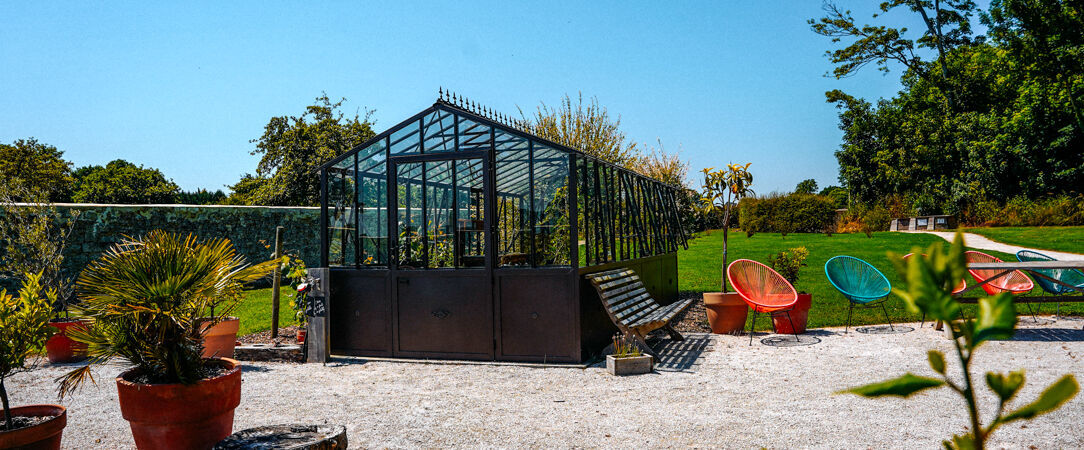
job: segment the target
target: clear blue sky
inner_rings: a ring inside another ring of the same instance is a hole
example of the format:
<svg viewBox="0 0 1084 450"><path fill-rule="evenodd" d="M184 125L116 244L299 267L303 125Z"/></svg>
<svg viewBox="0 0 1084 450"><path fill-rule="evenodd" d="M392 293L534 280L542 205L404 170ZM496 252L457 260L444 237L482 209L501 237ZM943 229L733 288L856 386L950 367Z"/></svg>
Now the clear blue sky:
<svg viewBox="0 0 1084 450"><path fill-rule="evenodd" d="M438 86L448 87L496 110L515 115L517 106L531 110L541 101L554 104L566 93L598 97L633 140L654 144L657 138L691 162L694 179L699 168L751 161L757 191L790 190L802 179L815 178L820 185L837 184L837 166L833 153L840 141L835 107L824 102L824 91L837 88L869 98L893 95L899 89L898 70L884 77L871 66L857 77L841 81L822 76L832 67L823 55L830 42L811 32L805 20L821 15L820 1L771 2L585 2L391 2L385 3L233 2L175 5L164 2L108 3L4 2L0 7L0 143L33 136L60 149L75 165L102 164L117 158L160 169L184 189L220 189L256 167L251 145L271 116L298 115L324 90L333 98L346 97L348 110L373 109L378 133L433 103ZM866 21L876 2L840 1Z"/></svg>

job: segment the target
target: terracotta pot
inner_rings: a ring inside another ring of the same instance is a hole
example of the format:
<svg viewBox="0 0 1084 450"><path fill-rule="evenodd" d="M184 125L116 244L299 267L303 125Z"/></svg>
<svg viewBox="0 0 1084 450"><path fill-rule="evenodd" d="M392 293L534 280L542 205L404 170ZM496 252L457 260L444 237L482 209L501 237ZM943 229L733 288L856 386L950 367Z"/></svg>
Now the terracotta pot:
<svg viewBox="0 0 1084 450"><path fill-rule="evenodd" d="M703 298L708 320L713 333L718 334L740 334L744 327L748 312L748 304L735 292L705 292Z"/></svg>
<svg viewBox="0 0 1084 450"><path fill-rule="evenodd" d="M235 408L239 405L241 396L241 365L233 359L219 358L230 369L226 374L213 378L202 380L193 385L173 384L144 384L136 383L126 380L136 374L133 369L122 373L116 380L122 417L129 422L137 448L144 449L208 449L232 433Z"/></svg>
<svg viewBox="0 0 1084 450"><path fill-rule="evenodd" d="M237 336L239 329L239 318L233 317L227 317L220 322L208 328L205 323L201 334L204 339L204 349L202 355L205 358L232 358L234 355L234 350L237 340Z"/></svg>
<svg viewBox="0 0 1084 450"><path fill-rule="evenodd" d="M300 344L304 344L307 336L307 330L305 329L298 329L296 335L296 341Z"/></svg>
<svg viewBox="0 0 1084 450"><path fill-rule="evenodd" d="M46 343L47 356L51 363L67 363L81 361L87 358L87 348L86 344L77 342L68 337L66 333L70 329L77 328L88 329L91 323L87 320L52 319L48 324L58 330Z"/></svg>
<svg viewBox="0 0 1084 450"><path fill-rule="evenodd" d="M0 449L33 450L53 450L60 449L63 429L66 425L66 409L58 405L31 405L21 407L11 408L12 416L52 416L52 418L42 423L33 426L10 431L0 431ZM0 420L2 420L2 412L0 412Z"/></svg>
<svg viewBox="0 0 1084 450"><path fill-rule="evenodd" d="M805 333L809 311L811 306L811 294L799 293L795 307L790 312L790 321L785 313L773 316L774 327L776 332L782 334L800 334ZM792 330L791 325L792 320L796 330Z"/></svg>

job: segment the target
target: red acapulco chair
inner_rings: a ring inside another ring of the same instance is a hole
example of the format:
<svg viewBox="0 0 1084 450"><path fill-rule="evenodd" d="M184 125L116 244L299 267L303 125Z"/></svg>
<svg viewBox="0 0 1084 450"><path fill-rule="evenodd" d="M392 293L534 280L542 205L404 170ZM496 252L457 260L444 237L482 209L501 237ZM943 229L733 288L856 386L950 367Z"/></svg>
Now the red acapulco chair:
<svg viewBox="0 0 1084 450"><path fill-rule="evenodd" d="M1002 292L1008 292L1014 295L1024 294L1034 289L1034 282L1020 270L1014 270L1008 274L999 277L981 286L989 295L995 295ZM985 263L1004 262L998 258L988 254L976 251L966 251L965 256L968 263ZM1004 270L988 269L967 269L974 279L979 283L997 276ZM1036 313L1029 303L1025 303L1034 321L1038 321Z"/></svg>
<svg viewBox="0 0 1084 450"><path fill-rule="evenodd" d="M1030 278L1019 270L1014 270L1008 274L995 279L981 286L989 295L995 295L1002 292L1009 292L1013 294L1021 294L1029 292L1034 288L1034 284ZM978 251L966 251L965 256L967 263L987 263L1004 262L998 258ZM1002 273L1002 270L990 269L972 269L967 270L977 282L981 283Z"/></svg>
<svg viewBox="0 0 1084 450"><path fill-rule="evenodd" d="M794 308L797 302L797 293L794 287L776 271L765 265L756 261L745 259L739 259L731 263L727 269L727 277L730 283L743 300L751 307L754 313L750 325L750 345L752 345L753 331L758 313L767 313L771 316L778 314L786 314L791 321L789 311ZM799 340L795 332L795 340ZM793 326L792 321L792 330L797 330Z"/></svg>

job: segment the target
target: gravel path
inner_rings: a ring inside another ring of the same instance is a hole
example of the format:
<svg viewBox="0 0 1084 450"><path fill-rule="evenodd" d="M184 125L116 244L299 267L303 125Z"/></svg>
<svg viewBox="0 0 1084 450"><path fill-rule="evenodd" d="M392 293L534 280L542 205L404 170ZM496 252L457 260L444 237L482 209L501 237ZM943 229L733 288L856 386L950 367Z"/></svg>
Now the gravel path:
<svg viewBox="0 0 1084 450"><path fill-rule="evenodd" d="M280 363L253 363L245 365L242 403L237 411L235 429L287 422L327 422L347 425L351 447L614 447L937 448L942 439L966 430L962 400L943 389L907 399L870 400L848 395L832 395L837 390L905 373L930 374L924 353L935 346L949 354L950 342L937 332L911 324L916 331L894 335L842 334L837 329L811 330L821 343L802 347L778 348L748 343L748 337L693 335L686 342L711 343L706 352L689 343L696 364L679 371L662 371L634 377L611 377L601 368L540 368L517 366L431 364L345 360L323 366ZM1016 404L1031 401L1043 387L1069 371L1084 381L1084 321L1063 320L1037 329L1023 330L1015 341L987 343L976 356L977 368L1003 370L1026 368L1028 381ZM70 420L64 436L65 448L126 448L132 445L130 433L119 412L112 375L120 369L103 368L99 382L66 401ZM994 447L1084 448L1084 398L1077 398L1056 412L1027 423L1008 426L995 433ZM10 380L9 389L16 404L55 402L53 379L66 368L46 366ZM993 398L983 386L983 405L992 406Z"/></svg>
<svg viewBox="0 0 1084 450"><path fill-rule="evenodd" d="M1084 255L1072 253L1041 249L1036 249L1012 245L998 242L977 234L971 233L963 233L966 246L973 248L997 251L1005 253L1015 254L1021 250L1028 250L1040 252L1053 258L1061 260L1084 260ZM950 242L954 239L955 232L931 231L909 231L936 235Z"/></svg>

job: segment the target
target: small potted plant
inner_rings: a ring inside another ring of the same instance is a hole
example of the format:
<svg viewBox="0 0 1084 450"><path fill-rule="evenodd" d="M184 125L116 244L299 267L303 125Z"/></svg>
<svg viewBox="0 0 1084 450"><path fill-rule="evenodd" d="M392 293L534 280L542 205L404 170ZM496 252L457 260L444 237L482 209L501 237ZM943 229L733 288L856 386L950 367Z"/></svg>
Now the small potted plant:
<svg viewBox="0 0 1084 450"><path fill-rule="evenodd" d="M708 214L723 210L723 238L721 276L721 292L704 292L703 298L708 320L713 333L720 334L728 334L739 333L744 327L748 311L747 305L737 292L728 292L726 272L728 260L728 232L731 216L738 201L742 198L753 193L749 186L752 184L752 176L747 170L750 165L730 164L726 170L702 169L705 176L703 187L703 196L701 200L701 210Z"/></svg>
<svg viewBox="0 0 1084 450"><path fill-rule="evenodd" d="M307 318L305 312L310 285L307 280L307 269L304 261L295 255L284 255L282 265L283 271L290 281L290 285L294 287L293 299L291 305L294 312L294 317L298 324L299 328L296 334L296 340L298 344L304 344L307 332L306 328L307 322Z"/></svg>
<svg viewBox="0 0 1084 450"><path fill-rule="evenodd" d="M0 449L59 449L63 430L66 425L66 409L58 405L34 405L11 408L5 382L11 375L32 370L34 363L27 364L27 359L39 355L52 332L48 324L52 311L52 303L57 298L55 290L45 290L40 286L41 273L27 276L17 298L0 289L0 397L3 415L0 421Z"/></svg>
<svg viewBox="0 0 1084 450"><path fill-rule="evenodd" d="M638 346L631 340L619 333L614 336L613 341L613 353L606 356L606 366L609 373L613 375L633 375L637 374L650 373L653 368L653 356L642 354Z"/></svg>
<svg viewBox="0 0 1084 450"><path fill-rule="evenodd" d="M805 332L809 312L811 305L811 294L799 290L795 307L786 315L773 315L774 326L777 333L786 334L801 334ZM809 253L805 247L797 247L774 254L768 256L769 265L783 277L793 286L797 284L800 268L805 265L805 261L808 257ZM793 330L790 323L793 323Z"/></svg>
<svg viewBox="0 0 1084 450"><path fill-rule="evenodd" d="M86 346L68 337L68 330L74 328L87 328L91 324L88 320L80 318L72 318L69 313L69 301L62 299L56 303L61 311L53 318L49 320L49 325L55 332L46 343L46 351L48 359L51 363L68 363L81 361L87 358Z"/></svg>
<svg viewBox="0 0 1084 450"><path fill-rule="evenodd" d="M116 378L121 414L129 422L137 448L160 449L208 448L232 433L233 413L241 399L241 371L239 362L225 358L204 358L201 334L207 322L203 316L210 307L235 305L245 283L264 277L274 269L275 260L249 266L227 239L198 240L193 236L183 237L161 231L153 231L140 239L127 239L113 247L84 270L75 285L82 301L75 310L94 321L89 329L71 331L71 338L88 345L89 364L75 369L59 379L61 397L71 393L87 380L93 380L92 371L98 364L122 362L130 367Z"/></svg>

